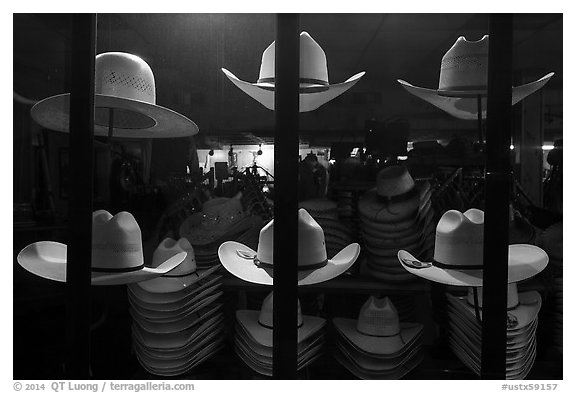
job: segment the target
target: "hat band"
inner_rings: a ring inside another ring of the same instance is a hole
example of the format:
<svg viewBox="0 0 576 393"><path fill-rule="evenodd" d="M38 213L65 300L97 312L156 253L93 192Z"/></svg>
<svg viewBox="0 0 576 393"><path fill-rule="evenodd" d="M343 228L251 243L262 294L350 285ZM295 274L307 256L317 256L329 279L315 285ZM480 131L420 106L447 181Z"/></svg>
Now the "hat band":
<svg viewBox="0 0 576 393"><path fill-rule="evenodd" d="M395 334L389 335L383 335L371 334L360 331L357 326L356 330L360 333L365 336L374 337L382 337L380 338L387 337L393 337L400 336L401 341L404 345L405 343L405 342L404 338L399 332Z"/></svg>
<svg viewBox="0 0 576 393"><path fill-rule="evenodd" d="M329 90L329 85L327 81L309 78L300 78L299 81L300 84L313 84L321 86L304 87L300 86L299 93L303 94L308 93L313 93L325 91ZM257 83L268 83L275 84L275 80L274 76L269 78L262 78L258 79ZM257 86L265 90L274 91L274 86Z"/></svg>
<svg viewBox="0 0 576 393"><path fill-rule="evenodd" d="M259 320L257 321L259 325L267 329L272 330L273 330L273 326L269 326L264 324ZM303 319L300 324L297 327L298 329L302 327L303 325Z"/></svg>
<svg viewBox="0 0 576 393"><path fill-rule="evenodd" d="M108 268L92 267L91 270L95 272L115 273L116 272L131 272L140 270L144 267L144 263L134 267L118 268Z"/></svg>
<svg viewBox="0 0 576 393"><path fill-rule="evenodd" d="M194 274L198 277L200 277L200 276L196 270L191 272L182 274L164 274L163 277L172 277L170 278L186 277Z"/></svg>
<svg viewBox="0 0 576 393"><path fill-rule="evenodd" d="M328 258L323 261L318 263L305 265L298 265L297 269L300 270L311 270L320 268L326 266L328 262ZM274 267L272 263L270 263L264 262L258 259L255 255L253 261L256 266L260 268L266 268L273 269Z"/></svg>
<svg viewBox="0 0 576 393"><path fill-rule="evenodd" d="M299 83L315 84L325 86L329 86L328 82L323 80L311 78L299 78ZM275 82L275 77L270 77L266 78L262 78L258 79L257 83L270 83L274 84Z"/></svg>
<svg viewBox="0 0 576 393"><path fill-rule="evenodd" d="M428 267L434 266L443 269L451 270L449 269L458 270L482 270L484 265L467 265L447 264L434 260L431 262L425 262L414 259L401 258L400 261L402 264L410 268L417 269L430 268Z"/></svg>

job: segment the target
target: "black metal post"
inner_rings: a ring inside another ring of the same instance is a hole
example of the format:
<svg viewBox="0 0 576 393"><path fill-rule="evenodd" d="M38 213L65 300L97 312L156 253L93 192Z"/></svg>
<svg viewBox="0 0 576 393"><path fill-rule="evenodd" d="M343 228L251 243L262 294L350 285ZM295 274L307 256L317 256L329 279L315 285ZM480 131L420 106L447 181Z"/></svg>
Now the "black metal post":
<svg viewBox="0 0 576 393"><path fill-rule="evenodd" d="M297 275L298 243L297 193L298 189L299 103L299 16L295 14L278 14L276 21L275 60L275 152L274 156L275 184L274 223L274 246L273 250L274 264L273 305L274 309L273 352L273 375L275 379L295 379L297 371L297 298L298 294Z"/></svg>
<svg viewBox="0 0 576 393"><path fill-rule="evenodd" d="M509 198L511 182L510 149L511 133L511 104L513 35L512 28L513 18L511 14L492 14L489 19L489 50L486 152L486 194L484 244L483 319L482 330L481 379L506 379L507 294L509 219Z"/></svg>
<svg viewBox="0 0 576 393"><path fill-rule="evenodd" d="M96 14L73 14L73 20L70 70L71 76L69 140L70 152L69 229L69 242L67 250L67 290L68 294L67 317L68 354L66 368L67 377L71 379L88 379L90 375L90 337L89 333L90 323L91 254L93 182L92 168L93 163L94 105L94 87L96 24Z"/></svg>

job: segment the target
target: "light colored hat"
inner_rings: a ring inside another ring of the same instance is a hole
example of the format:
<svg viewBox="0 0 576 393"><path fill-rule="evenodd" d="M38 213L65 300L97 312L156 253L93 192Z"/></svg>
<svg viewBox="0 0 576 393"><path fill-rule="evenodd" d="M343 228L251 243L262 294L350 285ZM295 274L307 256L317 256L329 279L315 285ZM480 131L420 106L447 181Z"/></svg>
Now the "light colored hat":
<svg viewBox="0 0 576 393"><path fill-rule="evenodd" d="M160 262L179 252L187 252L186 258L179 266L163 276L150 280L136 284L146 291L154 293L169 293L181 291L198 281L206 277L218 269L218 265L209 269L197 270L194 252L193 248L186 238L181 238L177 241L171 238L165 238L158 246L153 254L152 267L156 267Z"/></svg>
<svg viewBox="0 0 576 393"><path fill-rule="evenodd" d="M273 291L264 300L260 310L236 310L236 319L241 326L248 334L253 341L263 346L273 348ZM301 315L300 303L298 300L298 323L297 327L298 331L298 344L313 336L320 334L326 320L318 317Z"/></svg>
<svg viewBox="0 0 576 393"><path fill-rule="evenodd" d="M155 268L145 266L142 246L141 231L133 215L128 212L120 212L114 216L104 210L93 211L92 224L92 285L117 285L149 280L160 276L177 267L186 258L186 252L174 253L162 261L158 260ZM18 255L17 260L22 267L35 275L51 280L66 282L67 245L61 243L49 241L39 241L31 244L22 249Z"/></svg>
<svg viewBox="0 0 576 393"><path fill-rule="evenodd" d="M114 124L113 136L123 138L163 138L184 137L198 134L198 126L188 118L172 110L156 105L156 92L154 76L150 67L143 59L132 54L117 52L110 52L97 55L95 61L95 103L94 136L108 136L109 123ZM44 99L33 106L31 110L31 116L37 123L46 128L62 132L69 132L69 104L70 94L61 94ZM113 119L109 116L112 111Z"/></svg>
<svg viewBox="0 0 576 393"><path fill-rule="evenodd" d="M353 76L344 82L337 84L330 84L328 80L328 73L325 53L317 42L306 32L301 32L300 37L300 112L306 112L314 110L331 100L342 94L353 86L366 72L361 72ZM245 82L239 79L227 69L221 68L225 75L240 89L270 110L274 110L275 68L275 40L263 53L258 82L254 83Z"/></svg>
<svg viewBox="0 0 576 393"><path fill-rule="evenodd" d="M298 211L298 285L309 285L329 280L345 272L356 260L360 251L360 246L356 243L349 244L331 259L327 258L324 234L323 230L304 208ZM274 220L271 220L260 232L257 253L242 243L231 241L224 242L219 248L218 253L221 263L229 272L245 281L261 284L273 285L273 240Z"/></svg>
<svg viewBox="0 0 576 393"><path fill-rule="evenodd" d="M462 286L482 286L484 229L484 212L477 209L470 209L464 213L454 210L450 210L444 213L437 225L434 252L434 260L430 262L422 262L405 250L399 250L398 258L404 268L409 272L423 278L444 284ZM512 283L524 280L537 274L545 268L548 262L548 256L543 250L536 246L524 244L509 245L508 270L508 282Z"/></svg>
<svg viewBox="0 0 576 393"><path fill-rule="evenodd" d="M407 91L458 118L470 120L474 120L478 118L477 101L478 95L485 96L487 92L488 68L488 34L481 39L477 41L469 41L461 35L442 58L439 81L439 86L437 90L418 87L399 79L398 81ZM543 87L555 73L550 73L536 81L516 87L512 87L512 106L536 91ZM485 98L482 102L482 117L486 116L486 101Z"/></svg>
<svg viewBox="0 0 576 393"><path fill-rule="evenodd" d="M344 337L355 347L364 352L380 356L398 356L405 351L407 346L421 334L423 325L414 323L400 323L398 316L398 312L388 297L379 300L372 295L364 304L361 309L357 320L342 318L334 318L333 323L339 333Z"/></svg>
<svg viewBox="0 0 576 393"><path fill-rule="evenodd" d="M222 291L217 290L217 286L205 290L195 296L184 304L184 306L174 309L170 303L161 305L149 303L145 303L136 298L129 292L128 299L131 306L131 310L137 313L132 315L135 318L139 317L160 323L165 323L183 320L196 312L200 308L205 306L213 302L222 295Z"/></svg>
<svg viewBox="0 0 576 393"><path fill-rule="evenodd" d="M208 275L191 284L187 287L178 292L157 293L144 290L141 286L134 284L129 284L128 287L130 294L142 301L148 303L160 304L175 303L194 296L200 292L210 287L218 285L220 283L222 276L218 275Z"/></svg>

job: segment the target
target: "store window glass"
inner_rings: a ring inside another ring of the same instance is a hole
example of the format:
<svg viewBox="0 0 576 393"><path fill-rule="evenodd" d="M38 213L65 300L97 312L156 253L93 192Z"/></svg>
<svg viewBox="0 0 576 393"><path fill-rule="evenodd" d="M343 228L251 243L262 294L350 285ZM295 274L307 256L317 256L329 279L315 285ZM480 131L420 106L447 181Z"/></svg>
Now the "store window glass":
<svg viewBox="0 0 576 393"><path fill-rule="evenodd" d="M300 14L300 64L298 130L298 182L293 185L299 205L299 260L297 369L302 379L477 379L480 373L482 285L466 274L450 281L447 265L482 258L461 243L480 245L485 204L486 88L489 14ZM277 14L97 14L95 74L93 229L93 265L99 268L91 287L90 370L93 379L256 379L272 377L273 329L273 310L271 234L275 200L275 152L286 147L275 144L274 63ZM35 248L33 253L21 253L28 245L47 240L67 244L69 190L69 139L58 96L70 92L71 16L56 14L14 14L14 379L66 378L67 294L51 268L42 269L52 248ZM509 242L530 253L530 262L519 257L519 265L531 264L533 275L519 276L509 285L508 378L562 379L562 238L562 14L516 14L513 20L513 95L510 161L513 174ZM541 335L541 324L554 333ZM465 234L451 238L454 227Z"/></svg>

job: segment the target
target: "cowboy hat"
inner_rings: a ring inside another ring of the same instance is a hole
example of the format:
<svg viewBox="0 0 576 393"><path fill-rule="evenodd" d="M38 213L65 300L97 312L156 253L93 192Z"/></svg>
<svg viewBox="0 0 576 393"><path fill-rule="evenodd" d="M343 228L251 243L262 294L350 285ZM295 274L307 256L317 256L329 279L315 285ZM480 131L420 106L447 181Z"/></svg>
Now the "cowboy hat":
<svg viewBox="0 0 576 393"><path fill-rule="evenodd" d="M333 354L337 361L341 364L351 373L358 378L369 380L397 380L404 377L421 363L425 356L423 350L419 350L405 362L390 370L374 370L363 368L355 362L353 357L349 355L349 353L341 351L334 351Z"/></svg>
<svg viewBox="0 0 576 393"><path fill-rule="evenodd" d="M168 352L164 351L157 351L154 349L146 347L135 341L133 346L141 361L147 364L148 367L159 369L173 369L185 365L197 353L200 348L204 347L208 344L224 337L224 325L222 325L213 329L205 330L196 340L195 345L191 346L185 351Z"/></svg>
<svg viewBox="0 0 576 393"><path fill-rule="evenodd" d="M199 347L187 360L177 367L171 368L157 368L148 366L139 356L136 356L141 366L148 372L152 374L167 377L182 375L188 372L213 356L224 347L224 337L220 337L215 340L206 344L202 347Z"/></svg>
<svg viewBox="0 0 576 393"><path fill-rule="evenodd" d="M186 238L181 238L177 241L168 237L161 242L153 253L152 267L155 267L158 262L162 261L179 252L187 252L186 258L178 267L161 277L135 284L145 291L152 293L170 293L182 291L198 281L208 276L217 270L218 266L212 268L201 270L197 270L193 247Z"/></svg>
<svg viewBox="0 0 576 393"><path fill-rule="evenodd" d="M402 266L409 272L425 279L449 285L478 287L482 285L484 221L484 212L478 209L470 209L464 213L454 210L450 210L444 213L437 225L434 252L434 260L430 262L422 262L405 250L400 250L397 255ZM536 246L524 244L509 245L508 266L508 283L521 281L534 276L545 268L548 262L548 256L543 250Z"/></svg>
<svg viewBox="0 0 576 393"><path fill-rule="evenodd" d="M537 317L541 308L542 300L541 295L536 291L530 291L517 293L517 283L512 283L508 285L507 296L507 301L508 319L507 330L511 332L521 330L532 324ZM478 287L476 296L475 297L473 288L469 288L467 297L456 297L450 294L447 294L448 301L455 307L464 318L468 318L471 322L479 324L476 318L477 313L481 319L482 313L482 287Z"/></svg>
<svg viewBox="0 0 576 393"><path fill-rule="evenodd" d="M165 310L157 308L153 309L148 307L152 304L146 304L142 302L130 295L127 297L131 306L130 312L134 311L133 316L138 316L145 319L159 323L164 323L178 321L188 317L202 307L213 302L222 295L222 291L216 291L216 288L210 288L195 296L183 307L176 309Z"/></svg>
<svg viewBox="0 0 576 393"><path fill-rule="evenodd" d="M123 138L165 138L184 137L197 134L199 130L197 125L190 119L172 110L156 105L156 93L154 76L150 67L143 59L133 54L118 52L110 52L97 55L95 61L94 136L108 136L110 124L113 128L113 136ZM31 110L31 116L37 123L46 128L62 132L69 132L69 109L70 93L49 97L35 104Z"/></svg>
<svg viewBox="0 0 576 393"><path fill-rule="evenodd" d="M364 304L359 313L357 320L344 318L334 318L333 323L339 333L349 341L351 345L359 349L364 352L382 356L397 356L405 350L406 346L418 337L422 331L423 325L415 323L399 323L398 312L388 297L379 300L372 295Z"/></svg>
<svg viewBox="0 0 576 393"><path fill-rule="evenodd" d="M305 209L300 209L298 213L298 285L309 285L329 280L345 272L356 260L360 251L360 246L356 243L349 244L331 259L327 259L324 234L323 230ZM268 285L273 285L273 240L274 220L271 220L260 232L257 253L242 243L231 241L224 242L219 248L218 253L221 263L229 272L245 281Z"/></svg>
<svg viewBox="0 0 576 393"><path fill-rule="evenodd" d="M478 116L477 102L478 96L486 96L487 92L488 68L488 35L477 41L469 41L461 35L442 58L439 81L439 88L435 90L414 86L400 79L396 80L409 92L455 117L467 120L476 120ZM543 87L555 73L550 73L536 81L512 88L512 106L536 91ZM486 117L486 99L481 101L482 109L482 117Z"/></svg>
<svg viewBox="0 0 576 393"><path fill-rule="evenodd" d="M170 313L177 313L186 310L195 305L209 295L217 291L222 284L223 283L217 283L217 284L201 288L198 293L193 294L171 303L152 303L142 300L129 291L128 294L129 298L134 301L137 305L149 311L154 311L165 312L167 316Z"/></svg>
<svg viewBox="0 0 576 393"><path fill-rule="evenodd" d="M203 290L216 285L220 283L222 276L218 275L208 275L201 278L180 291L164 293L160 293L150 292L135 284L128 284L128 292L136 298L144 302L148 303L161 304L172 303L180 301L183 299L193 297L199 292Z"/></svg>
<svg viewBox="0 0 576 393"><path fill-rule="evenodd" d="M155 261L155 267L144 266L144 261L140 228L133 215L124 211L112 216L108 211L99 210L92 213L92 285L116 285L125 284L148 280L158 277L177 267L186 257L186 252L175 253L169 257L165 255L166 259ZM20 251L17 257L19 264L28 271L40 277L55 281L66 282L67 246L61 243L49 241L41 241L30 244Z"/></svg>
<svg viewBox="0 0 576 393"><path fill-rule="evenodd" d="M202 321L218 312L222 306L222 303L210 303L206 304L202 303L201 307L195 308L195 312L180 320L171 322L156 322L143 318L133 317L133 321L142 329L151 333L173 333L191 328Z"/></svg>
<svg viewBox="0 0 576 393"><path fill-rule="evenodd" d="M252 341L269 348L273 347L273 291L264 300L260 310L236 310L236 318L239 324L248 334ZM302 315L300 307L300 303L298 300L298 320L297 324L298 334L298 344L307 339L316 335L321 334L321 330L325 324L326 320L318 317Z"/></svg>
<svg viewBox="0 0 576 393"><path fill-rule="evenodd" d="M328 73L325 53L317 42L306 32L301 32L300 37L300 100L299 107L300 112L306 112L314 110L348 90L363 76L365 72L358 73L342 83L336 84L330 84L328 80ZM239 79L232 73L223 67L222 70L228 79L247 94L270 110L274 110L275 70L275 40L263 53L258 82L254 83L245 82Z"/></svg>
<svg viewBox="0 0 576 393"><path fill-rule="evenodd" d="M385 168L378 172L376 180L376 187L366 192L358 201L358 210L361 216L371 221L383 223L389 223L405 221L416 216L420 207L425 205L430 195L430 184L426 182L415 183L404 165L393 165Z"/></svg>

